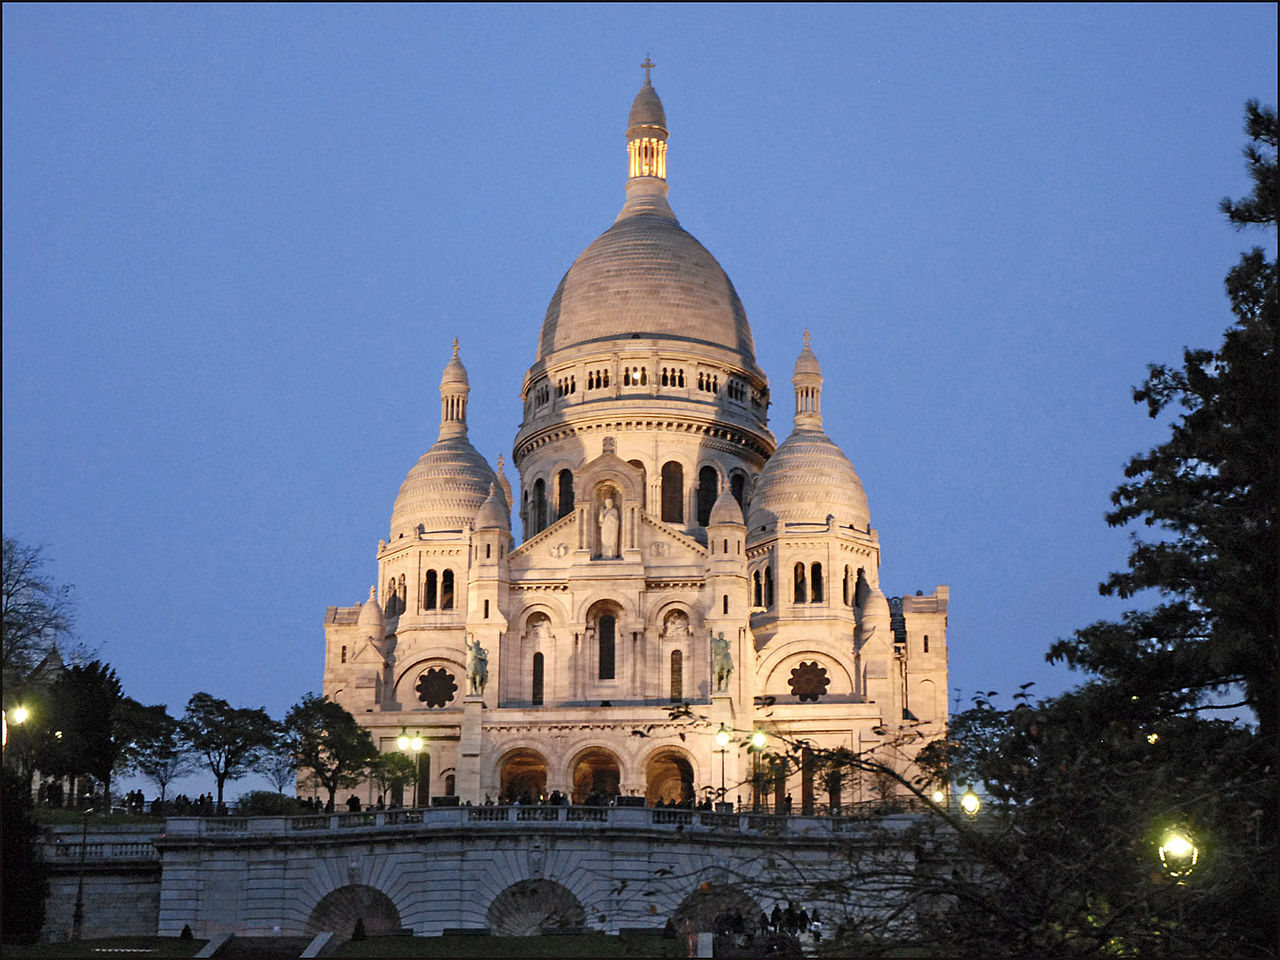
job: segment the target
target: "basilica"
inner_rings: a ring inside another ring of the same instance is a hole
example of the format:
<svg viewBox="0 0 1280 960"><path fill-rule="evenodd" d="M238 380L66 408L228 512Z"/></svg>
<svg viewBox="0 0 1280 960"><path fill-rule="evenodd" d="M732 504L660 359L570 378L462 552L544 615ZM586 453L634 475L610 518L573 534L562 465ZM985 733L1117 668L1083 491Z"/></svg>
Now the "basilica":
<svg viewBox="0 0 1280 960"><path fill-rule="evenodd" d="M392 507L389 530L377 546L377 581L365 603L327 609L323 691L367 727L381 751L409 750L418 764L417 804L562 797L574 802L795 804L795 813L870 802L896 790L892 781L832 780L821 762L835 748L871 754L908 775L918 747L944 733L947 718L947 588L888 599L879 581L880 544L859 475L823 428L821 367L806 331L793 373L794 410L786 439L778 443L769 427L770 385L755 359L752 329L734 287L716 259L681 226L668 201L666 116L647 72L628 116L626 198L612 225L579 255L552 294L522 388L523 418L511 453L520 491L467 440L469 384L457 341L442 373L439 436L407 473Z"/></svg>

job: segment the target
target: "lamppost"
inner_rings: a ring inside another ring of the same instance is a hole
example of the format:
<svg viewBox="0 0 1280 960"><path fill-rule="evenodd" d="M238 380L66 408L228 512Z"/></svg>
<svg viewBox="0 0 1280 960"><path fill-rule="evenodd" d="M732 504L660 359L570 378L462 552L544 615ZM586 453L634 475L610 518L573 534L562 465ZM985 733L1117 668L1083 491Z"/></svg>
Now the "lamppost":
<svg viewBox="0 0 1280 960"><path fill-rule="evenodd" d="M721 757L721 781L718 799L718 803L723 803L725 799L725 759L727 752L727 747L731 738L731 734L725 723L722 722L719 729L715 735L715 740L719 748L719 752Z"/></svg>
<svg viewBox="0 0 1280 960"><path fill-rule="evenodd" d="M969 785L961 798L960 803L961 807L970 820L974 819L981 807L981 800Z"/></svg>
<svg viewBox="0 0 1280 960"><path fill-rule="evenodd" d="M412 738L408 737L406 728L402 727L402 732L397 741L397 745L402 752L412 750L414 759L415 775L414 780L413 807L418 807L418 778L420 774L419 763L419 755L423 746L423 741L421 737L415 734Z"/></svg>
<svg viewBox="0 0 1280 960"><path fill-rule="evenodd" d="M749 741L749 751L752 755L752 764L753 812L759 812L762 800L763 786L762 780L763 776L760 769L760 758L768 742L768 737L762 730L756 729L752 734Z"/></svg>
<svg viewBox="0 0 1280 960"><path fill-rule="evenodd" d="M87 843L87 824L94 810L90 807L83 810L82 833L79 861L79 871L76 898L73 910L72 927L72 941L80 941L82 934L84 907L83 892Z"/></svg>

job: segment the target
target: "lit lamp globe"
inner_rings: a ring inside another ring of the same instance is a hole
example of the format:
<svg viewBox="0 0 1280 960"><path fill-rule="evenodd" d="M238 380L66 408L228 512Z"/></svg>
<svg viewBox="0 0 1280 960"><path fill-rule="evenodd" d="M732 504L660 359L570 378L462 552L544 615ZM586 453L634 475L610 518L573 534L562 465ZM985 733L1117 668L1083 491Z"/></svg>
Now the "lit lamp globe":
<svg viewBox="0 0 1280 960"><path fill-rule="evenodd" d="M971 819L975 817L981 806L981 800L971 787L967 788L960 801L962 809Z"/></svg>
<svg viewBox="0 0 1280 960"><path fill-rule="evenodd" d="M14 724L23 724L29 717L29 711L26 707L18 706L12 712L11 719Z"/></svg>
<svg viewBox="0 0 1280 960"><path fill-rule="evenodd" d="M718 747L722 750L726 748L731 738L728 728L722 723L719 730L715 735L715 740Z"/></svg>
<svg viewBox="0 0 1280 960"><path fill-rule="evenodd" d="M1158 850L1161 862L1169 876L1181 882L1192 872L1198 860L1198 848L1186 833L1178 830L1171 830L1165 837Z"/></svg>
<svg viewBox="0 0 1280 960"><path fill-rule="evenodd" d="M763 750L767 743L767 735L762 731L757 730L752 735L750 739L751 746L757 751Z"/></svg>
<svg viewBox="0 0 1280 960"><path fill-rule="evenodd" d="M935 804L942 804L946 798L945 792L941 788L933 790L932 799Z"/></svg>

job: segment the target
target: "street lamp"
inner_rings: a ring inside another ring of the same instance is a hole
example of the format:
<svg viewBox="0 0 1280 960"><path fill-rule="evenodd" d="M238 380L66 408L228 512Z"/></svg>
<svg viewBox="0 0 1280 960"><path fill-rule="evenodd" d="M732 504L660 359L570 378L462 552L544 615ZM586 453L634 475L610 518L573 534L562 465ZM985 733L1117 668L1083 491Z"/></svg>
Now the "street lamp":
<svg viewBox="0 0 1280 960"><path fill-rule="evenodd" d="M1169 876L1182 884L1185 878L1189 876L1198 861L1199 850L1187 832L1177 829L1171 829L1165 836L1158 850L1161 862Z"/></svg>
<svg viewBox="0 0 1280 960"><path fill-rule="evenodd" d="M29 715L28 709L19 705L10 711L4 710L0 720L3 724L3 729L2 740L0 740L0 745L7 746L7 729L10 722L16 725L21 725L28 719Z"/></svg>
<svg viewBox="0 0 1280 960"><path fill-rule="evenodd" d="M940 805L946 800L946 793L940 788L933 790L932 797L933 802Z"/></svg>
<svg viewBox="0 0 1280 960"><path fill-rule="evenodd" d="M981 800L969 785L961 799L961 806L963 810L970 819L974 818L981 807Z"/></svg>
<svg viewBox="0 0 1280 960"><path fill-rule="evenodd" d="M760 757L769 740L767 736L761 729L756 729L751 735L749 741L749 750L752 754L752 772L753 812L759 812L762 804L763 784L763 775L760 769Z"/></svg>
<svg viewBox="0 0 1280 960"><path fill-rule="evenodd" d="M721 757L721 783L718 800L723 804L725 796L725 760L728 744L731 738L730 732L726 725L722 722L719 729L715 735L715 740L718 746Z"/></svg>
<svg viewBox="0 0 1280 960"><path fill-rule="evenodd" d="M83 926L84 904L83 893L87 844L87 824L94 811L91 807L83 810L82 838L79 861L79 872L76 897L73 910L72 927L72 940L77 941L81 940Z"/></svg>
<svg viewBox="0 0 1280 960"><path fill-rule="evenodd" d="M408 737L406 728L402 727L402 732L397 741L397 745L402 752L413 751L415 771L413 802L414 807L418 807L418 778L420 774L419 763L419 755L423 746L423 741L420 736Z"/></svg>

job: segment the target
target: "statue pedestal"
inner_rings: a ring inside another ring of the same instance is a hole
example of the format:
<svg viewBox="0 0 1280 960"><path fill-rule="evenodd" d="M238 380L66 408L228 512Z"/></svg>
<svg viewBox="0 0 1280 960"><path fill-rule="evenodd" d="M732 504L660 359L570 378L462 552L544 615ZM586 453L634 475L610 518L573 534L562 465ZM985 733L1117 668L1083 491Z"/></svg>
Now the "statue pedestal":
<svg viewBox="0 0 1280 960"><path fill-rule="evenodd" d="M478 804L483 802L483 795L481 791L481 731L482 713L484 706L482 696L472 694L465 697L463 703L463 719L461 731L456 793L463 800Z"/></svg>

